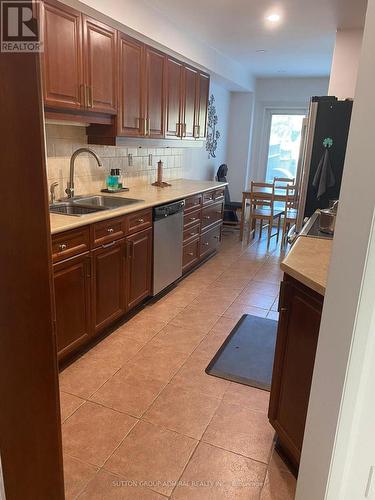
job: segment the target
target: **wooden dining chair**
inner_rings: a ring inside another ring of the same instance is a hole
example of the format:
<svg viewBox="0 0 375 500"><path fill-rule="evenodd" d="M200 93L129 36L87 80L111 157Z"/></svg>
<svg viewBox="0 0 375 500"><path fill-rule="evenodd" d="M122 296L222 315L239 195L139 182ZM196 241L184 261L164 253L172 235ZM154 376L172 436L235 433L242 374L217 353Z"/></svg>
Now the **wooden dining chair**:
<svg viewBox="0 0 375 500"><path fill-rule="evenodd" d="M274 177L274 179L273 181L275 185L275 189L287 189L285 188L289 185L295 185L295 178L279 177Z"/></svg>
<svg viewBox="0 0 375 500"><path fill-rule="evenodd" d="M284 210L275 208L275 183L251 182L251 186L249 198L250 203L249 228L247 242L249 245L250 239L250 235L254 230L253 237L255 237L256 223L258 219L260 222L259 239L262 236L263 222L267 220L268 230L268 237L267 244L269 245L271 237L276 236L278 242L281 223L281 216ZM272 235L272 227L275 219L277 219L277 233Z"/></svg>
<svg viewBox="0 0 375 500"><path fill-rule="evenodd" d="M297 214L297 191L295 185L287 185L286 190L285 207L283 224L282 233L282 240L281 238L282 245L285 245L288 232L292 224L296 224Z"/></svg>

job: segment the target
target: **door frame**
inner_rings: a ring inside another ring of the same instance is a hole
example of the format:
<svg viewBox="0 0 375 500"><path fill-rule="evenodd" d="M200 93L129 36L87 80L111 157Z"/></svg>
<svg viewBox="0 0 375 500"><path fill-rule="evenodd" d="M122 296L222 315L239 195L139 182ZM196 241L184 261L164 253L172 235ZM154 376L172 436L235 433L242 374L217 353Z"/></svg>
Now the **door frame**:
<svg viewBox="0 0 375 500"><path fill-rule="evenodd" d="M308 108L305 106L300 105L296 106L285 107L271 106L266 106L263 111L262 130L261 139L259 147L259 163L258 167L257 178L265 180L266 178L268 151L271 130L272 116L275 115L303 115L307 116L308 112Z"/></svg>
<svg viewBox="0 0 375 500"><path fill-rule="evenodd" d="M1 457L5 494L8 499L23 499L52 498L56 500L64 500L64 486L57 355L54 320L51 243L47 188L45 143L39 53L1 53L0 58L0 106L1 110L0 131L3 146L0 150L0 161L4 167L4 178L0 186L1 211L0 216L1 237L0 254L1 283L0 292L1 319L0 352L0 435Z"/></svg>

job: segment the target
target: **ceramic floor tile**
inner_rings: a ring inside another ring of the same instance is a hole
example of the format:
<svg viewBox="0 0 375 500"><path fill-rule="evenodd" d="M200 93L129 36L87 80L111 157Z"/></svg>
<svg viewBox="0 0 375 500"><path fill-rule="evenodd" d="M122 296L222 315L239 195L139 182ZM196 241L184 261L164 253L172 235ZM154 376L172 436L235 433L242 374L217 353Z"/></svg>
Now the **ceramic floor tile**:
<svg viewBox="0 0 375 500"><path fill-rule="evenodd" d="M169 324L152 339L148 345L148 347L154 346L157 348L163 347L167 349L172 348L177 352L189 354L197 347L206 335L199 330L185 327L179 327Z"/></svg>
<svg viewBox="0 0 375 500"><path fill-rule="evenodd" d="M74 457L93 465L102 466L138 420L124 414L90 402L87 402L78 409L62 426L63 438L63 446L64 452Z"/></svg>
<svg viewBox="0 0 375 500"><path fill-rule="evenodd" d="M174 318L170 323L171 324L180 327L185 327L194 329L199 331L203 333L208 333L208 332L219 318L219 315L199 308L199 309L189 306L181 313Z"/></svg>
<svg viewBox="0 0 375 500"><path fill-rule="evenodd" d="M139 314L141 316L155 319L159 321L168 322L181 312L183 311L184 307L171 306L168 302L159 301L149 305L144 308Z"/></svg>
<svg viewBox="0 0 375 500"><path fill-rule="evenodd" d="M173 482L178 480L198 442L190 438L146 422L139 422L132 430L105 465L105 469L123 476L132 481L150 483L150 488L165 495L170 495L173 489ZM152 453L150 453L150 445L152 445Z"/></svg>
<svg viewBox="0 0 375 500"><path fill-rule="evenodd" d="M172 347L165 347L167 346L158 347L148 344L127 364L123 368L123 373L131 373L137 376L151 378L163 382L168 382L178 370L186 360L188 356L186 353L178 352Z"/></svg>
<svg viewBox="0 0 375 500"><path fill-rule="evenodd" d="M65 496L66 500L74 500L78 495L95 475L98 472L99 468L76 459L67 455L64 455L64 476Z"/></svg>
<svg viewBox="0 0 375 500"><path fill-rule="evenodd" d="M143 418L147 421L196 439L200 439L216 410L220 402L220 399L205 395L192 391L181 390L169 384L158 397L151 408L147 411Z"/></svg>
<svg viewBox="0 0 375 500"><path fill-rule="evenodd" d="M250 410L241 406L222 402L216 412L203 436L202 441L221 447L225 449L268 464L274 437L274 431L264 413Z"/></svg>
<svg viewBox="0 0 375 500"><path fill-rule="evenodd" d="M292 500L295 498L296 486L296 480L292 474L279 470L272 468L273 469L268 469L266 477L263 488L261 492L260 500Z"/></svg>
<svg viewBox="0 0 375 500"><path fill-rule="evenodd" d="M212 396L218 398L222 398L229 385L229 381L216 377L214 377L205 373L205 369L208 363L204 359L203 364L199 359L198 363L194 358L190 358L174 377L171 382L176 391L194 391L204 395ZM210 355L214 355L216 351L212 352L208 351Z"/></svg>
<svg viewBox="0 0 375 500"><path fill-rule="evenodd" d="M248 314L261 317L266 317L269 310L258 307L246 304L236 301L223 313L224 317L232 318L238 320L245 314Z"/></svg>
<svg viewBox="0 0 375 500"><path fill-rule="evenodd" d="M246 291L248 291L258 293L262 295L266 295L270 296L274 298L278 295L280 286L277 284L273 283L261 282L255 280L257 279L253 279L249 284L245 290Z"/></svg>
<svg viewBox="0 0 375 500"><path fill-rule="evenodd" d="M123 334L136 341L142 344L146 343L162 329L167 323L167 321L157 319L153 317L139 316L135 316L121 326L120 329Z"/></svg>
<svg viewBox="0 0 375 500"><path fill-rule="evenodd" d="M262 295L258 293L248 290L244 290L239 296L236 302L245 304L268 310L270 309L276 297L271 297L267 295Z"/></svg>
<svg viewBox="0 0 375 500"><path fill-rule="evenodd" d="M267 315L267 318L277 321L278 321L279 317L279 313L275 311L270 310Z"/></svg>
<svg viewBox="0 0 375 500"><path fill-rule="evenodd" d="M79 496L79 500L165 500L166 497L159 494L145 487L128 482L127 478L123 478L102 469L87 486Z"/></svg>
<svg viewBox="0 0 375 500"><path fill-rule="evenodd" d="M230 404L237 404L243 407L245 407L251 410L263 412L263 413L267 414L268 410L270 394L268 391L261 390L256 388L233 382L231 382L225 393L223 397L223 401Z"/></svg>
<svg viewBox="0 0 375 500"><path fill-rule="evenodd" d="M151 405L157 396L167 383L147 377L124 370L120 370L91 397L91 400L110 408L123 412L136 417L140 417Z"/></svg>
<svg viewBox="0 0 375 500"><path fill-rule="evenodd" d="M77 409L86 401L76 396L60 391L60 399L61 419L62 423L77 410Z"/></svg>
<svg viewBox="0 0 375 500"><path fill-rule="evenodd" d="M180 479L181 484L177 486L172 495L172 500L227 500L231 499L246 500L258 500L267 470L264 465L236 454L200 442L193 456Z"/></svg>
<svg viewBox="0 0 375 500"><path fill-rule="evenodd" d="M112 376L118 371L118 362L113 363L107 360L92 356L84 356L79 359L60 373L59 379L60 383L60 389L65 392L84 398L88 398L102 385Z"/></svg>
<svg viewBox="0 0 375 500"><path fill-rule="evenodd" d="M123 330L117 330L99 343L85 355L85 358L96 358L100 361L101 359L115 367L119 368L130 359L142 348L142 344L124 335Z"/></svg>

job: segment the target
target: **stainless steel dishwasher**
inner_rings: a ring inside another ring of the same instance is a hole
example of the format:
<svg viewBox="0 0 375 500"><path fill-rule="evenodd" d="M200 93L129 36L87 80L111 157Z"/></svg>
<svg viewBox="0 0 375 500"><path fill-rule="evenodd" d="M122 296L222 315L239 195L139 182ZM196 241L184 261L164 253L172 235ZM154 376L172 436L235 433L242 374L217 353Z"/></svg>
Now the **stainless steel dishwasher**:
<svg viewBox="0 0 375 500"><path fill-rule="evenodd" d="M157 294L178 279L182 274L182 254L183 232L183 212L185 204L184 200L153 208L154 234L154 250L153 273L153 295Z"/></svg>

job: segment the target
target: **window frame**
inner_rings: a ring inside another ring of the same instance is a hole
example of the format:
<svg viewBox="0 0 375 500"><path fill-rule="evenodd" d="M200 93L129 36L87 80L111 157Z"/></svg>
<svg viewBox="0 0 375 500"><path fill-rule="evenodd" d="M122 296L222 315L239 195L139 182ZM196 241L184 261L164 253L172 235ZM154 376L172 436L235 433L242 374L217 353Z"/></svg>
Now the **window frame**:
<svg viewBox="0 0 375 500"><path fill-rule="evenodd" d="M296 107L266 107L264 110L262 137L260 148L260 156L259 154L260 162L260 168L259 177L265 182L267 171L268 155L269 149L269 145L271 130L272 119L273 115L298 115L302 116L307 117L308 113L308 108L301 106ZM298 171L296 174L296 178L298 178Z"/></svg>

